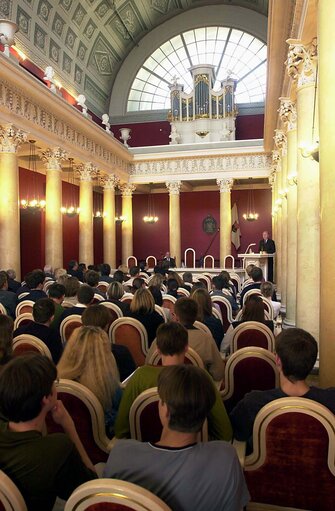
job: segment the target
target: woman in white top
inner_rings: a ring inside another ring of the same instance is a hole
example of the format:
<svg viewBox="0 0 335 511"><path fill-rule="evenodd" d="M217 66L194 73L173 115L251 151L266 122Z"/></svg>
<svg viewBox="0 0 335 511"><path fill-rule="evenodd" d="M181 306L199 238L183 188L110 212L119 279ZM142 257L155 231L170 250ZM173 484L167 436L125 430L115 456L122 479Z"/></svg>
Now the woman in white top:
<svg viewBox="0 0 335 511"><path fill-rule="evenodd" d="M274 313L274 319L276 319L280 311L281 306L281 302L273 301L272 298L274 290L274 285L270 282L267 281L262 283L260 289L262 294L266 299L270 301L273 307Z"/></svg>

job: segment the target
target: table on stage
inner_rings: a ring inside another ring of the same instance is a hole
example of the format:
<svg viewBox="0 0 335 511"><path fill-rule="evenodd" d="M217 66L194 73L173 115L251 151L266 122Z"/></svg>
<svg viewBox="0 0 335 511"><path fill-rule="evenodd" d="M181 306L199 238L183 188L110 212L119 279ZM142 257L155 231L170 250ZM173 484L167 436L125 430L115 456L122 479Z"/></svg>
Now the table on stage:
<svg viewBox="0 0 335 511"><path fill-rule="evenodd" d="M243 254L238 254L238 257L242 259L243 261L243 268L246 268L249 264L253 264L261 268L263 272L264 279L267 281L268 279L268 262L269 258L273 259L275 254L259 253L245 253Z"/></svg>

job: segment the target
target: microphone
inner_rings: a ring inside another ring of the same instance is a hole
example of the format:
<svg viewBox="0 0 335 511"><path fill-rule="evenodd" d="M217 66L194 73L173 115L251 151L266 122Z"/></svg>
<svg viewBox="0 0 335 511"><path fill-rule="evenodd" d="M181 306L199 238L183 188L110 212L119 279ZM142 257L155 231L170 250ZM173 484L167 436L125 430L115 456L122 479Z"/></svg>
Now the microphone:
<svg viewBox="0 0 335 511"><path fill-rule="evenodd" d="M248 253L249 249L252 249L250 248L257 245L255 244L257 243L252 243L250 244L249 244L245 252L246 253ZM250 250L249 254L250 253L253 253L252 250Z"/></svg>

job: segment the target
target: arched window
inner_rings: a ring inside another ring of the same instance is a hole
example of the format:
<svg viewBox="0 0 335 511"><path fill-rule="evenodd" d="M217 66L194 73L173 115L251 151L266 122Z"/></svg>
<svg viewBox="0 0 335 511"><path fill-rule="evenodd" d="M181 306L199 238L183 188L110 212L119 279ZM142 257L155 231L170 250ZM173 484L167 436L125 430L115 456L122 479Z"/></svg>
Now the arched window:
<svg viewBox="0 0 335 511"><path fill-rule="evenodd" d="M227 27L204 27L185 32L169 40L153 52L138 72L129 93L127 111L170 109L170 96L169 85L176 76L179 83L183 83L185 92L190 92L193 85L191 73L187 70L192 66L199 64L211 64L215 66L216 79L214 89L219 90L221 81L227 77L228 73L238 79L236 93L236 103L264 102L265 96L267 47L265 43L248 33L243 31Z"/></svg>

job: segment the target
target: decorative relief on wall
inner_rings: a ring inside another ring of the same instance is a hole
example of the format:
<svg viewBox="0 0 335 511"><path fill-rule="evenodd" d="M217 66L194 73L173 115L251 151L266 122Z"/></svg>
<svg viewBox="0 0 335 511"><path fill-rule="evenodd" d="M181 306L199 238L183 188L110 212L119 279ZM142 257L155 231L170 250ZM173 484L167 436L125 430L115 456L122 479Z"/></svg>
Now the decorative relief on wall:
<svg viewBox="0 0 335 511"><path fill-rule="evenodd" d="M168 10L169 4L169 0L151 0L151 8L156 11L162 14L166 14Z"/></svg>
<svg viewBox="0 0 335 511"><path fill-rule="evenodd" d="M106 2L107 1L103 1L96 9L95 11L97 15L101 18L106 14L109 8Z"/></svg>
<svg viewBox="0 0 335 511"><path fill-rule="evenodd" d="M22 33L28 37L30 37L31 18L24 10L19 7L18 8L17 13L16 22L19 28L20 33Z"/></svg>
<svg viewBox="0 0 335 511"><path fill-rule="evenodd" d="M40 0L38 7L37 13L41 20L47 24L48 24L48 22L50 14L52 7L50 3L46 0Z"/></svg>
<svg viewBox="0 0 335 511"><path fill-rule="evenodd" d="M171 175L186 174L200 174L227 171L241 171L256 170L269 171L271 163L271 156L264 154L254 154L250 155L229 156L213 157L207 157L190 159L186 158L171 160L160 160L143 162L139 162L131 165L131 169L130 173L133 175L162 175L167 174Z"/></svg>
<svg viewBox="0 0 335 511"><path fill-rule="evenodd" d="M87 13L81 4L79 4L74 13L72 20L78 27L80 27Z"/></svg>
<svg viewBox="0 0 335 511"><path fill-rule="evenodd" d="M52 28L53 32L59 37L61 37L63 32L63 27L64 29L65 22L58 13L56 13L53 21Z"/></svg>
<svg viewBox="0 0 335 511"><path fill-rule="evenodd" d="M37 24L35 24L34 43L38 48L44 52L45 52L46 37L47 35L45 31Z"/></svg>
<svg viewBox="0 0 335 511"><path fill-rule="evenodd" d="M10 0L0 0L0 17L9 19L10 18L11 10L11 4Z"/></svg>

